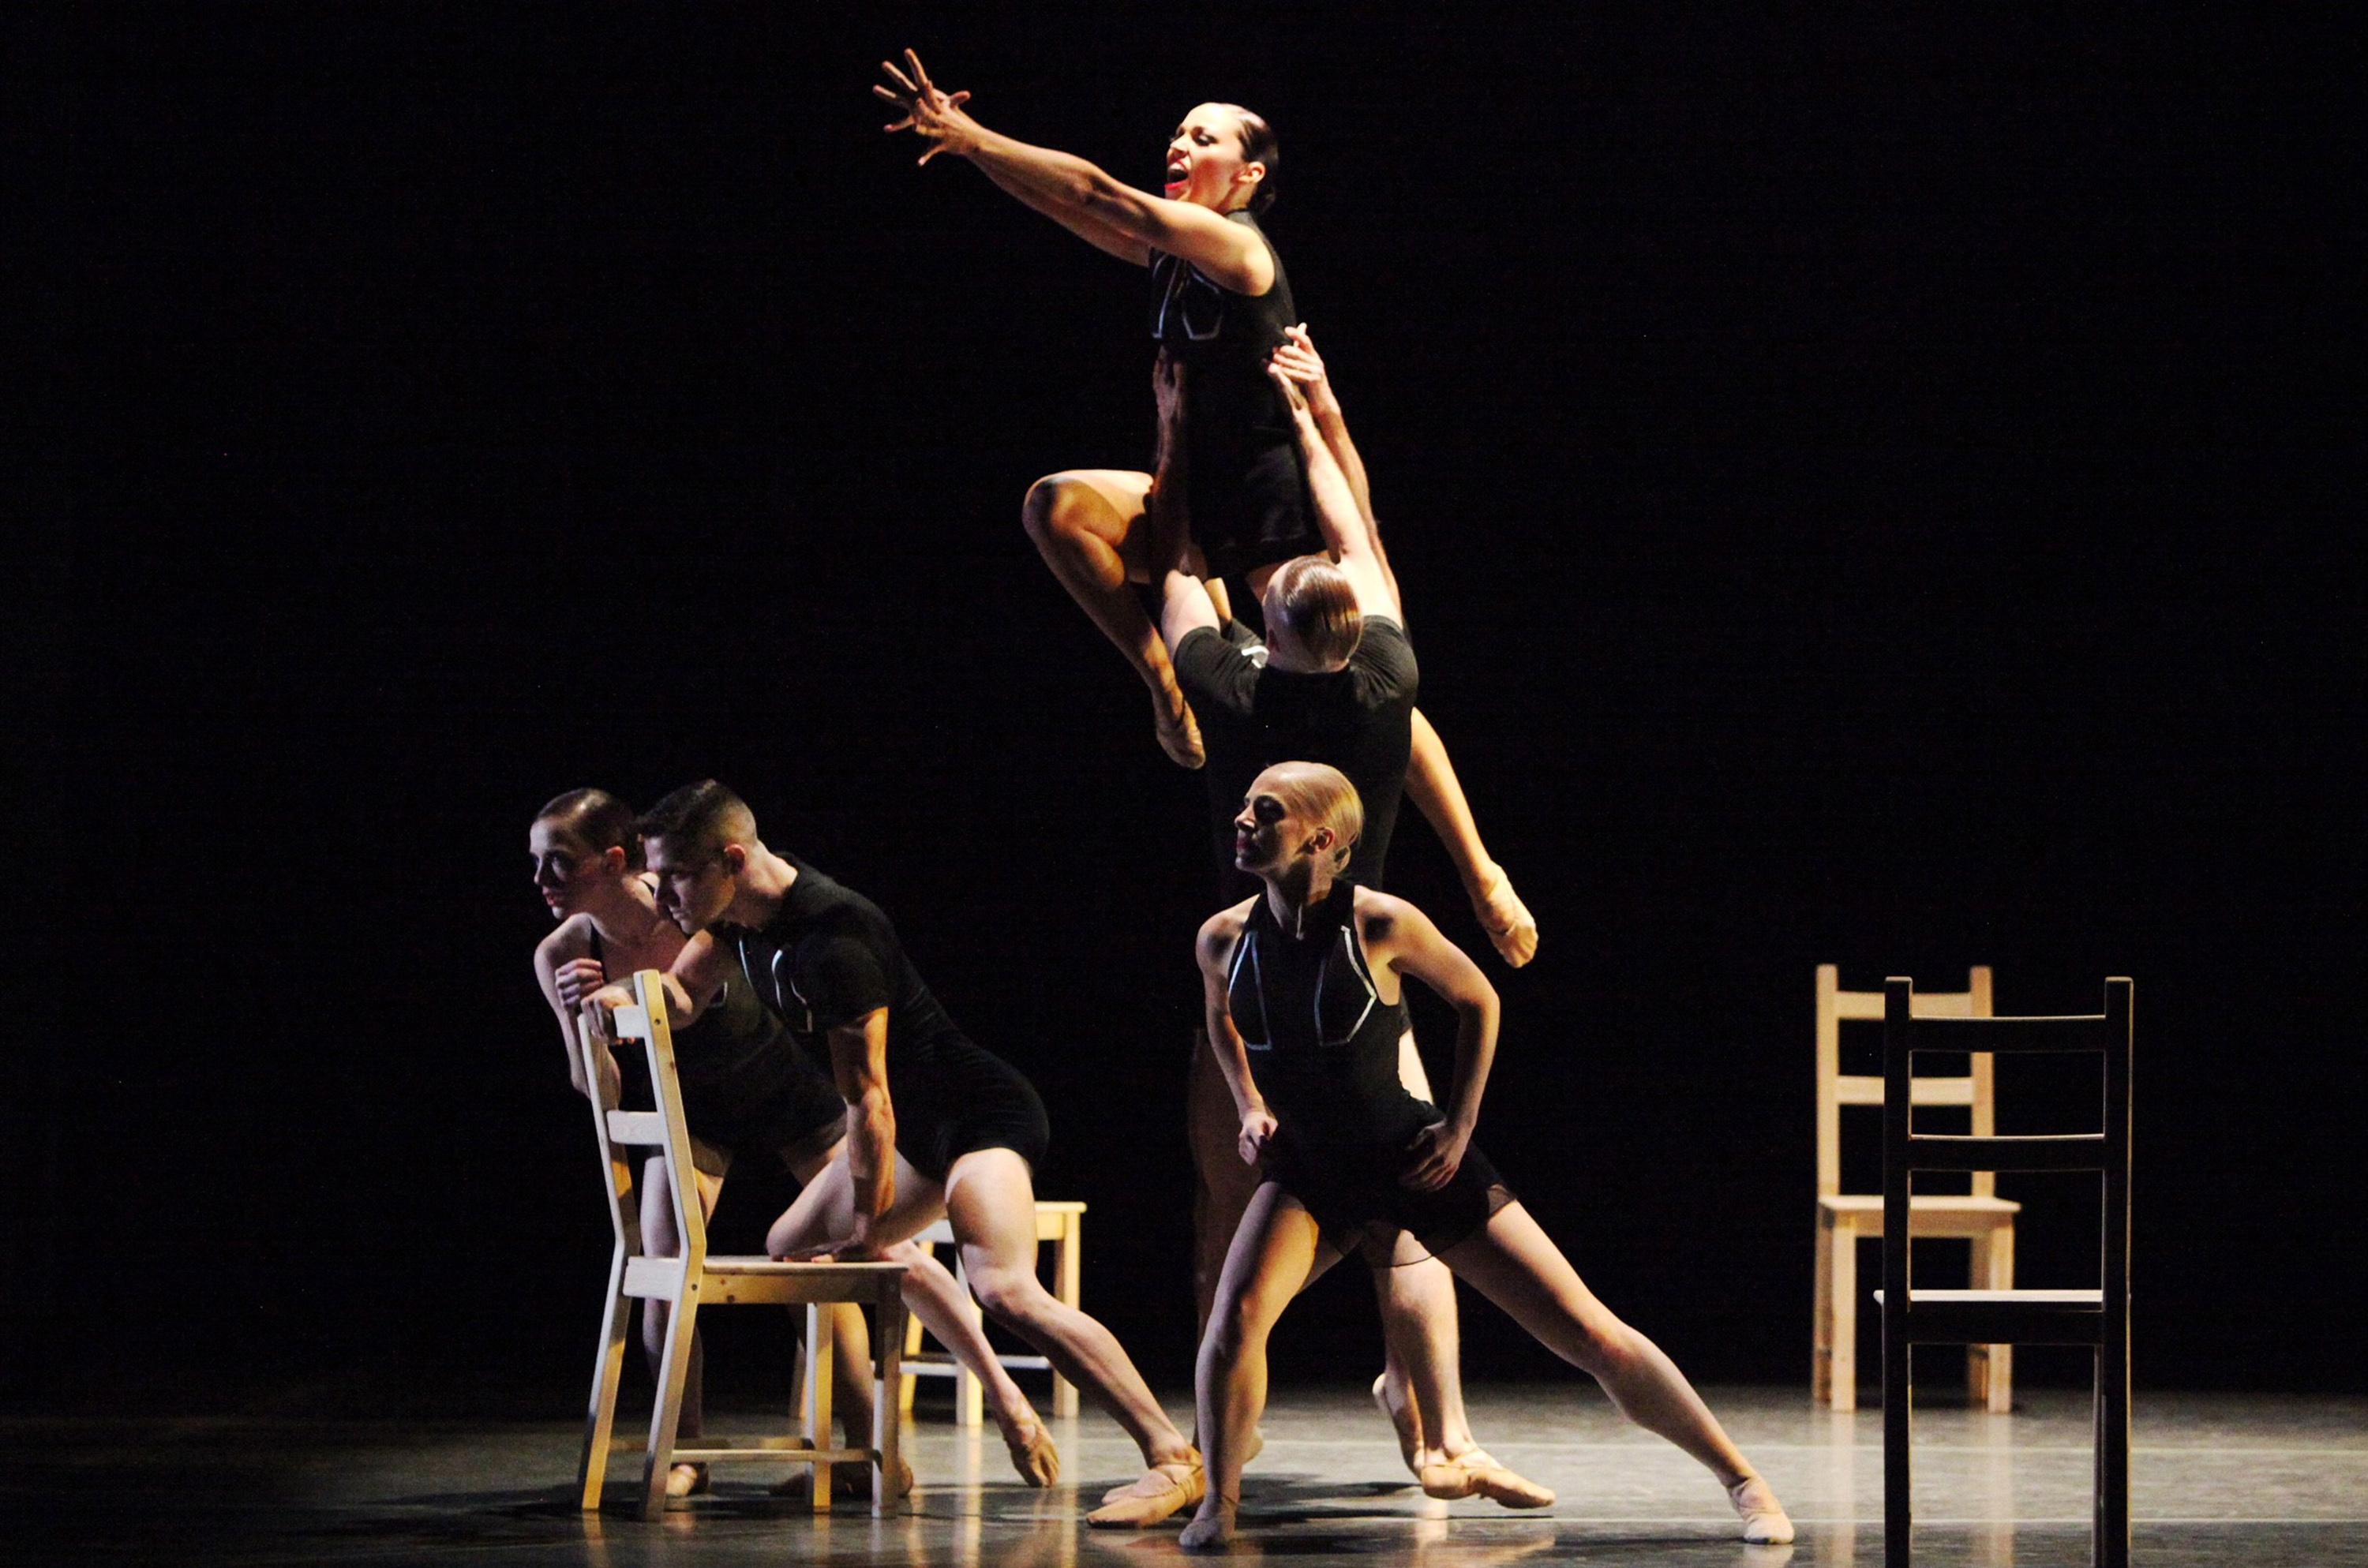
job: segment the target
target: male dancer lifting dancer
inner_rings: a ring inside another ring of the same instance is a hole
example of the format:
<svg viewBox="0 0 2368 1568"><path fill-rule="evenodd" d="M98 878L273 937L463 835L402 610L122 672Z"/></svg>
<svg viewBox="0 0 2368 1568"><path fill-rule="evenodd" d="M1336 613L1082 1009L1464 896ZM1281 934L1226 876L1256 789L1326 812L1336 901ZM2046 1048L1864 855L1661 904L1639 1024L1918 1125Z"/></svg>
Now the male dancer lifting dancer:
<svg viewBox="0 0 2368 1568"><path fill-rule="evenodd" d="M1203 1483L1200 1455L1165 1415L1121 1345L1099 1322L1058 1301L1037 1278L1032 1171L1050 1138L1042 1104L1021 1074L966 1039L924 983L882 910L800 858L767 847L746 804L712 779L675 790L643 818L643 842L659 908L693 937L666 978L670 1007L693 1021L735 964L761 1001L805 1047L827 1061L848 1109L844 1154L808 1186L768 1233L772 1256L868 1259L943 1217L951 1222L971 1288L986 1312L1046 1356L1058 1371L1108 1409L1137 1443L1147 1469L1124 1510L1089 1517L1091 1523L1149 1524L1199 1500Z"/></svg>
<svg viewBox="0 0 2368 1568"><path fill-rule="evenodd" d="M1201 580L1178 570L1166 575L1160 628L1179 681L1201 721L1214 851L1224 898L1239 896L1232 821L1251 781L1271 764L1302 758L1338 766L1371 802L1350 873L1366 885L1380 885L1402 789L1412 788L1472 882L1490 873L1509 898L1501 871L1487 858L1441 746L1414 708L1418 674L1395 586L1364 498L1362 467L1311 340L1294 326L1272 369L1292 415L1327 555L1293 558L1269 580L1263 599L1269 641L1264 645L1225 617ZM1472 1437L1462 1403L1453 1278L1413 1237L1402 1234L1375 1280L1390 1356L1374 1391L1398 1431L1406 1464L1433 1496L1486 1495L1510 1506L1545 1506L1554 1494L1498 1465ZM1261 1177L1235 1153L1235 1109L1204 1035L1195 1041L1187 1109L1196 1169L1196 1297L1205 1323L1235 1230ZM1400 1074L1417 1099L1432 1096L1410 1033L1399 1044ZM1439 1409L1424 1409L1414 1392L1417 1382L1445 1391ZM1429 770L1409 768L1412 753L1425 744L1434 750ZM1520 963L1535 942L1522 910L1530 947L1506 956Z"/></svg>

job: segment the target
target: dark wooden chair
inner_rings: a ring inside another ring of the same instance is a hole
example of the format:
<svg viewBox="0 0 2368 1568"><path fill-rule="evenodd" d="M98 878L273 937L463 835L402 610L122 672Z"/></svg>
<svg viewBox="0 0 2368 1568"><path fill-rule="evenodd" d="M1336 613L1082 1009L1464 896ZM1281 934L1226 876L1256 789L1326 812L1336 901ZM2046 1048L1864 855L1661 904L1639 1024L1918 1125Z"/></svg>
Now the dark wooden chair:
<svg viewBox="0 0 2368 1568"><path fill-rule="evenodd" d="M2095 1470L2092 1561L2101 1568L2125 1568L2129 1559L2129 1293L2132 981L2107 979L2102 1014L2041 1017L1940 1017L1917 1016L1912 980L1887 979L1884 1001L1884 1208L1883 1322L1886 1568L1908 1568L1911 1528L1911 1347L1918 1344L2077 1344L2094 1348ZM1986 1290L1911 1291L1908 1246L1911 1177L1916 1171L2091 1172L2102 1173L2101 1279L2097 1290ZM1960 1052L2095 1051L2103 1057L2102 1128L2100 1131L2037 1136L1917 1135L1912 1127L1911 1062L1918 1051Z"/></svg>

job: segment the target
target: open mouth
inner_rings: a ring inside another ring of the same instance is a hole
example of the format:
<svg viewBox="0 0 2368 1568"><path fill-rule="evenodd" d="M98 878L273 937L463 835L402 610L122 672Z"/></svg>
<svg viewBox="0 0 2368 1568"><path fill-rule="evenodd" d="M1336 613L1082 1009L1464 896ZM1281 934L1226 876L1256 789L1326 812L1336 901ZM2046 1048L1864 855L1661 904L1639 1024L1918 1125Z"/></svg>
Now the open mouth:
<svg viewBox="0 0 2368 1568"><path fill-rule="evenodd" d="M1166 189L1171 193L1189 185L1189 165L1180 162L1170 164L1166 169Z"/></svg>

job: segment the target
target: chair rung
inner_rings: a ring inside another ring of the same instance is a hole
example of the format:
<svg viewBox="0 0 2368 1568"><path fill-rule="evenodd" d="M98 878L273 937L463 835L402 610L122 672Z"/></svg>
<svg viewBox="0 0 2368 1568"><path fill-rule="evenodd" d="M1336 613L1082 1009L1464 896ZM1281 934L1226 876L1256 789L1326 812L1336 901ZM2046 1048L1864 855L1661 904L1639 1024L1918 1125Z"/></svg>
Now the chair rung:
<svg viewBox="0 0 2368 1568"><path fill-rule="evenodd" d="M1900 1334L1908 1343L1953 1344L2100 1344L2106 1320L2101 1290L1930 1290L1912 1293L1906 1312L1885 1314L1885 1332ZM1873 1292L1880 1304L1885 1292Z"/></svg>
<svg viewBox="0 0 2368 1568"><path fill-rule="evenodd" d="M674 1463L748 1460L768 1460L799 1463L813 1461L837 1463L871 1462L876 1457L872 1450L846 1449L816 1449L802 1447L793 1438L765 1438L734 1441L724 1445L677 1445L672 1454Z"/></svg>
<svg viewBox="0 0 2368 1568"><path fill-rule="evenodd" d="M1908 1021L1910 1050L1986 1052L2031 1052L2102 1051L2113 1045L2108 1016L1958 1017L1917 1016Z"/></svg>
<svg viewBox="0 0 2368 1568"><path fill-rule="evenodd" d="M964 1369L949 1357L937 1353L922 1353L904 1357L900 1370L908 1375L933 1377L957 1375ZM1049 1358L1037 1355L999 1355L996 1358L1006 1369L1034 1370L1052 1370Z"/></svg>
<svg viewBox="0 0 2368 1568"><path fill-rule="evenodd" d="M1979 1172L2075 1171L2103 1169L2112 1158L2104 1133L2028 1136L1910 1135L1904 1165L1907 1170Z"/></svg>

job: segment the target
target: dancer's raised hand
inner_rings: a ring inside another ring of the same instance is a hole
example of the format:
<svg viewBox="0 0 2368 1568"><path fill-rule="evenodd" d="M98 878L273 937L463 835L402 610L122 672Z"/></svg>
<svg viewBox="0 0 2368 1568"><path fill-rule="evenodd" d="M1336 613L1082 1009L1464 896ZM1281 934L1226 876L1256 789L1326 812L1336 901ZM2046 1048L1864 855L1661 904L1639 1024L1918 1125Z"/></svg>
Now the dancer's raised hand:
<svg viewBox="0 0 2368 1568"><path fill-rule="evenodd" d="M1304 323L1284 328L1285 342L1276 347L1271 356L1271 363L1301 389L1310 403L1320 409L1334 399L1324 362L1315 347Z"/></svg>
<svg viewBox="0 0 2368 1568"><path fill-rule="evenodd" d="M883 127L890 132L909 129L928 143L917 161L923 165L939 153L950 152L960 155L974 145L981 128L962 108L972 96L967 90L948 94L932 84L914 50L905 51L910 74L886 61L881 66L893 84L874 84L874 95L902 109L905 117Z"/></svg>

